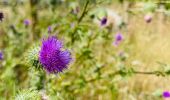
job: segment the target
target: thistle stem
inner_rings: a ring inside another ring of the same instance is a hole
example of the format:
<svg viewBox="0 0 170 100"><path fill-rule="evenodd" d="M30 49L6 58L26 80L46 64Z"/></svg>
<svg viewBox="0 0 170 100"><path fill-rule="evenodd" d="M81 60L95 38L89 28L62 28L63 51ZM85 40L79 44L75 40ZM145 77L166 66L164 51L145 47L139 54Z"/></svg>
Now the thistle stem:
<svg viewBox="0 0 170 100"><path fill-rule="evenodd" d="M85 5L82 13L79 19L78 20L76 27L75 26L74 30L72 34L71 43L73 44L75 41L75 34L77 31L77 27L81 21L82 21L84 17L87 13L88 12L87 9L89 2L89 0L87 0L86 4Z"/></svg>
<svg viewBox="0 0 170 100"><path fill-rule="evenodd" d="M159 75L164 76L164 72L165 73L167 72L155 71L149 72L137 71L132 72L135 74L149 75L157 75L158 76ZM116 71L116 72L109 74L107 77L111 76L114 76L122 74L121 73L121 71ZM88 83L89 82L93 82L97 80L97 78L94 78L92 79L84 81ZM102 78L106 78L106 77L102 77Z"/></svg>
<svg viewBox="0 0 170 100"><path fill-rule="evenodd" d="M87 13L87 9L89 2L89 0L87 0L87 1L84 7L82 14L79 19L78 22L79 24L81 22L84 17Z"/></svg>

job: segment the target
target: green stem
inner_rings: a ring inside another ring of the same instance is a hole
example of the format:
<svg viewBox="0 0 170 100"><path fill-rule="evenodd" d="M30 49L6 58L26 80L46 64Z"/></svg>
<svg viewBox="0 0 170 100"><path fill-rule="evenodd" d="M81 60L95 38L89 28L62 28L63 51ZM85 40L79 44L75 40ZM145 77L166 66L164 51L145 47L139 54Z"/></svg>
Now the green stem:
<svg viewBox="0 0 170 100"><path fill-rule="evenodd" d="M134 72L135 74L139 74L148 75L154 75L161 76L165 76L165 74L166 72L157 71L147 72L135 71Z"/></svg>
<svg viewBox="0 0 170 100"><path fill-rule="evenodd" d="M136 71L133 73L138 74L145 74L152 75L156 73L154 72L144 72Z"/></svg>
<svg viewBox="0 0 170 100"><path fill-rule="evenodd" d="M135 74L148 75L155 75L160 76L158 75L163 76L165 76L164 72L165 73L167 72L156 71L148 72L136 71L132 72ZM111 76L114 77L112 76L120 75L122 71L116 71L116 72L109 74L107 77ZM84 81L88 83L89 82L93 82L97 80L97 78L94 78L92 79ZM102 78L106 78L106 77L102 77Z"/></svg>
<svg viewBox="0 0 170 100"><path fill-rule="evenodd" d="M32 33L30 35L30 39L32 40L36 39L35 38L34 34L36 33L36 28L38 17L37 11L37 7L36 7L38 3L38 0L30 0L31 16L32 20L32 25L31 30L32 28Z"/></svg>
<svg viewBox="0 0 170 100"><path fill-rule="evenodd" d="M81 22L84 17L87 13L88 12L87 9L89 2L89 0L87 0L87 1L84 7L82 14L79 19L78 22L79 24Z"/></svg>
<svg viewBox="0 0 170 100"><path fill-rule="evenodd" d="M78 20L76 27L74 28L74 32L73 30L71 37L72 35L71 40L72 45L75 41L75 37L79 23L81 22L87 13L88 12L87 8L89 3L89 0L87 0L86 4L85 5L82 13L79 19Z"/></svg>

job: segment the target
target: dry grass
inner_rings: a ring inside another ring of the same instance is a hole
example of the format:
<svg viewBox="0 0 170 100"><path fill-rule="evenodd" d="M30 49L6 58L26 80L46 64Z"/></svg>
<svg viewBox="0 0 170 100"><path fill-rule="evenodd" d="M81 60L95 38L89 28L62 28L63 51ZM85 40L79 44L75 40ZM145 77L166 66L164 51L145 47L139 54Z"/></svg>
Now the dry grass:
<svg viewBox="0 0 170 100"><path fill-rule="evenodd" d="M170 23L170 19L167 18L166 20L162 21L160 19L160 14L156 13L157 14L154 14L152 22L148 24L144 21L144 14L140 13L139 13L135 15L130 15L129 20L127 31L123 31L126 32L123 34L129 34L129 45L131 45L128 60L126 61L126 65L131 66L132 66L136 69L142 71L150 71L154 70L161 69L161 66L156 62L161 62L169 64L170 60L170 51L169 53L170 47L170 33L169 29ZM136 75L134 76L127 79L129 80L119 82L119 87L121 87L121 89L119 93L118 100L158 100L162 99L152 96L152 93L159 89L164 91L165 90L170 90L170 84L169 86L170 79L169 77L165 77L150 75ZM120 12L120 13L124 12L120 5L112 5L110 8Z"/></svg>

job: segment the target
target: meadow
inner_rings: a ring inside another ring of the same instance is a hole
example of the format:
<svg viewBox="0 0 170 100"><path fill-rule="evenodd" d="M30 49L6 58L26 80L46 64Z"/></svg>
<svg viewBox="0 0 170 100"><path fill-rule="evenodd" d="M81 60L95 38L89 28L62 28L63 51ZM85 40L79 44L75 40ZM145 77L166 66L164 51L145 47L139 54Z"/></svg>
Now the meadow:
<svg viewBox="0 0 170 100"><path fill-rule="evenodd" d="M170 58L170 3L168 0L1 0L0 3L0 100L170 100Z"/></svg>

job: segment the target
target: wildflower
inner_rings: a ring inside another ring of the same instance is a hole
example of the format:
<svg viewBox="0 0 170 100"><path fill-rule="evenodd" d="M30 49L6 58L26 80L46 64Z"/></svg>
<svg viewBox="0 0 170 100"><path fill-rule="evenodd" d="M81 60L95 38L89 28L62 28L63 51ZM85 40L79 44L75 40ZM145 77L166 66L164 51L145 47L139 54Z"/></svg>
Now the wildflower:
<svg viewBox="0 0 170 100"><path fill-rule="evenodd" d="M170 97L170 92L166 91L163 92L163 97L168 98L166 97Z"/></svg>
<svg viewBox="0 0 170 100"><path fill-rule="evenodd" d="M145 17L144 18L147 23L150 23L152 20L152 16L150 15L145 15Z"/></svg>
<svg viewBox="0 0 170 100"><path fill-rule="evenodd" d="M105 17L104 16L101 20L101 25L103 25L101 26L106 25L107 22L107 18Z"/></svg>
<svg viewBox="0 0 170 100"><path fill-rule="evenodd" d="M118 54L119 57L123 57L125 54L126 53L122 51L121 50Z"/></svg>
<svg viewBox="0 0 170 100"><path fill-rule="evenodd" d="M113 45L118 46L123 39L123 35L121 33L117 33L115 36L115 42L114 40Z"/></svg>
<svg viewBox="0 0 170 100"><path fill-rule="evenodd" d="M50 26L48 26L48 33L51 33L52 29L52 27Z"/></svg>
<svg viewBox="0 0 170 100"><path fill-rule="evenodd" d="M71 23L70 26L72 29L75 27L75 23Z"/></svg>
<svg viewBox="0 0 170 100"><path fill-rule="evenodd" d="M25 26L29 26L30 24L30 20L27 19L25 20L24 21Z"/></svg>
<svg viewBox="0 0 170 100"><path fill-rule="evenodd" d="M3 54L4 53L0 52L0 60L4 59L3 58Z"/></svg>
<svg viewBox="0 0 170 100"><path fill-rule="evenodd" d="M0 13L0 21L2 21L4 17L4 15L1 11Z"/></svg>
<svg viewBox="0 0 170 100"><path fill-rule="evenodd" d="M79 13L80 9L79 7L74 7L76 8L72 8L71 13L75 15L77 15Z"/></svg>
<svg viewBox="0 0 170 100"><path fill-rule="evenodd" d="M68 64L70 63L71 59L71 55L69 51L67 50L62 50L63 46L61 42L62 41L59 41L56 37L52 36L48 37L48 39L42 41L42 44L41 49L39 53L39 58L40 62L45 70L50 73L58 73L63 71L63 70L68 68Z"/></svg>

